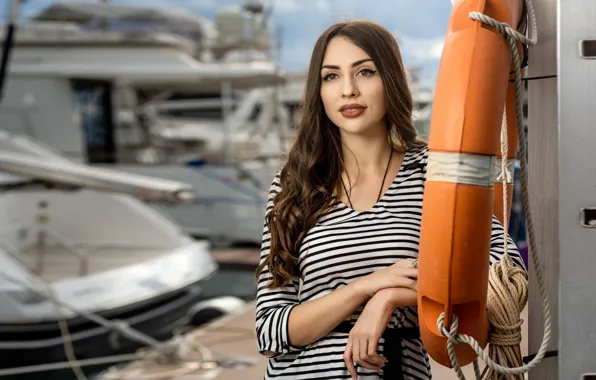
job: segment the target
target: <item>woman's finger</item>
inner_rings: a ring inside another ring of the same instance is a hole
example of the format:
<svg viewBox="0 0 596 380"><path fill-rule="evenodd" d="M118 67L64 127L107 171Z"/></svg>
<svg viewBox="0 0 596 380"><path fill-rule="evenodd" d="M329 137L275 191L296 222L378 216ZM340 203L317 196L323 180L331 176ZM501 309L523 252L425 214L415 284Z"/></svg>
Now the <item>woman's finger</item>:
<svg viewBox="0 0 596 380"><path fill-rule="evenodd" d="M354 361L352 353L353 348L352 341L353 340L349 339L344 353L344 360L346 364L348 371L352 377L352 379L357 380L358 375L354 365Z"/></svg>
<svg viewBox="0 0 596 380"><path fill-rule="evenodd" d="M359 344L360 343L358 339L352 338L352 357L354 362L360 365L361 365L360 351Z"/></svg>
<svg viewBox="0 0 596 380"><path fill-rule="evenodd" d="M355 340L354 348L353 349L355 360L356 363L363 367L371 370L380 371L381 367L380 368L381 363L375 363L375 359L369 358L368 353L368 340L358 339L360 340ZM358 349L358 354L356 350L356 349Z"/></svg>
<svg viewBox="0 0 596 380"><path fill-rule="evenodd" d="M377 349L378 343L376 343L374 339L369 339L368 342L368 361L380 367L383 367L387 361L385 357L382 356L377 353Z"/></svg>
<svg viewBox="0 0 596 380"><path fill-rule="evenodd" d="M401 272L403 276L409 278L413 279L417 279L418 277L418 269L416 268L401 268Z"/></svg>

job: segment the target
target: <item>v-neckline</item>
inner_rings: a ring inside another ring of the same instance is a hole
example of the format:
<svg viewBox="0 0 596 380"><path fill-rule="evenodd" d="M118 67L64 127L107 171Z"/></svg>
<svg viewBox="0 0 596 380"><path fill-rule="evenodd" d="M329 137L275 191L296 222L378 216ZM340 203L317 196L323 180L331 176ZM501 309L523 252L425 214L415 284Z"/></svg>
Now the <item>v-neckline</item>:
<svg viewBox="0 0 596 380"><path fill-rule="evenodd" d="M369 213L375 210L378 206L384 199L403 171L406 164L406 160L409 154L410 150L406 150L404 153L404 156L397 172L391 183L387 189L378 200L378 201L369 208L365 210L357 210L345 204L342 200L337 197L336 198L340 205L341 209L345 209L349 211L351 215L359 215Z"/></svg>

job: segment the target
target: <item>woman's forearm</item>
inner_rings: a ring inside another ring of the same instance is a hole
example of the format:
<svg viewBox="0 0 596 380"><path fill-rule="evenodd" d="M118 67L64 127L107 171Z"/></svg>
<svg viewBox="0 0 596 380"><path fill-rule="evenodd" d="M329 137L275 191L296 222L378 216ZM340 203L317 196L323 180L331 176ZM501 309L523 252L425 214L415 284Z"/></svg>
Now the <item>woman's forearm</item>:
<svg viewBox="0 0 596 380"><path fill-rule="evenodd" d="M290 343L294 346L303 347L316 341L330 332L369 299L370 295L360 288L357 283L352 283L344 287L338 289L329 294L317 299L309 301L294 307L290 314L289 321L288 332Z"/></svg>
<svg viewBox="0 0 596 380"><path fill-rule="evenodd" d="M416 269L403 266L401 261L391 266L374 272L332 292L322 297L297 305L291 310L288 320L288 339L291 345L301 347L311 344L326 335L372 297L377 297L377 293L384 297L388 297L388 302L396 303L394 309L400 306L417 304L416 292L405 287L414 282L413 278L416 274L411 272Z"/></svg>
<svg viewBox="0 0 596 380"><path fill-rule="evenodd" d="M353 284L351 284L322 297L297 306L292 311L289 318L289 338L292 345L302 347L316 341L330 332L336 326L343 321L369 299L369 295ZM387 303L387 307L391 310L404 306L415 306L417 302L417 293L413 290L406 288L387 288L377 292L373 297L381 297Z"/></svg>
<svg viewBox="0 0 596 380"><path fill-rule="evenodd" d="M399 307L408 306L417 306L417 292L411 289L407 288L400 287L398 288L389 288L383 289L376 293L374 297L382 297L385 301L390 309L393 310Z"/></svg>

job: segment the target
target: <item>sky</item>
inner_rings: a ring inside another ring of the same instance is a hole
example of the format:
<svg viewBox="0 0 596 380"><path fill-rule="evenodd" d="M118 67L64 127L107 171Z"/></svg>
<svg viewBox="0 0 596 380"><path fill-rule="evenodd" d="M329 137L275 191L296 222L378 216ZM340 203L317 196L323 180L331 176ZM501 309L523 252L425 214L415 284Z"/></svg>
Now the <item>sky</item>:
<svg viewBox="0 0 596 380"><path fill-rule="evenodd" d="M388 29L398 38L404 62L407 66L418 65L423 68L423 74L431 78L435 77L438 66L450 12L452 6L450 0L264 0L265 5L273 2L274 10L272 17L273 30L279 28L282 34L282 47L280 58L282 66L288 71L304 71L307 66L314 43L321 32L334 22L349 19L365 19L378 23ZM113 3L186 9L211 20L222 7L241 4L246 0L108 0ZM21 15L26 18L55 2L55 0L25 0L21 10ZM6 10L2 9L2 17L6 20ZM76 0L79 1L96 2L101 0ZM60 0L64 2L73 2L73 0Z"/></svg>

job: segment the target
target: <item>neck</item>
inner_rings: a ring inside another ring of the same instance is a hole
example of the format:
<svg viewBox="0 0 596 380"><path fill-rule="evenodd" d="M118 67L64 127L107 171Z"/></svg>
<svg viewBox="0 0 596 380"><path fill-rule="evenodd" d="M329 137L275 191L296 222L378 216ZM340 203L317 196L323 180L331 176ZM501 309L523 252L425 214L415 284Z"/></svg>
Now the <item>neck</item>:
<svg viewBox="0 0 596 380"><path fill-rule="evenodd" d="M361 177L366 174L381 175L385 173L388 162L392 149L388 137L384 132L371 136L342 134L342 152L344 163L344 169L351 178Z"/></svg>

